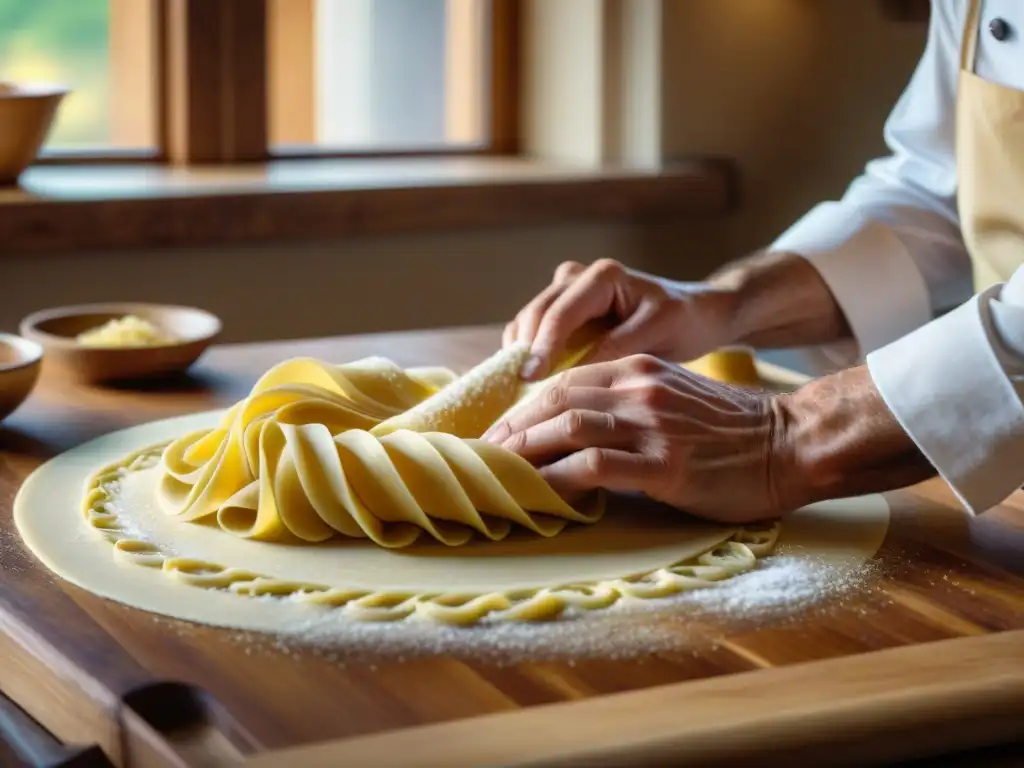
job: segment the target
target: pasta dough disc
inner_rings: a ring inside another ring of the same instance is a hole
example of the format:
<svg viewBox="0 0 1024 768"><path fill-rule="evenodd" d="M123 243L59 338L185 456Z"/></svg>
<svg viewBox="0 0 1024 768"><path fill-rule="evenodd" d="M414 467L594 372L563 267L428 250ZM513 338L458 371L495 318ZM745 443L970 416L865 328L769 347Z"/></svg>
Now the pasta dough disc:
<svg viewBox="0 0 1024 768"><path fill-rule="evenodd" d="M435 543L396 552L361 541L293 547L241 540L208 525L186 525L162 515L151 500L156 471L142 470L127 477L119 503L131 508L124 518L134 520L129 533L151 539L176 554L300 581L373 590L461 592L500 591L616 578L645 572L681 561L728 539L735 529L652 513L634 500L618 499L604 523L570 528L554 539L518 538L502 543L470 544L455 551ZM57 575L91 592L148 611L206 624L271 631L316 616L327 608L291 600L254 600L226 591L185 587L157 568L143 568L116 561L110 544L88 527L80 517L80 497L84 483L99 465L112 462L143 448L216 423L222 412L213 412L150 423L96 439L51 460L28 478L15 500L15 522L27 546ZM873 496L812 506L787 519L778 550L856 565L871 557L881 544L888 523L888 506L881 497Z"/></svg>
<svg viewBox="0 0 1024 768"><path fill-rule="evenodd" d="M705 524L665 514L665 510L627 509L624 503L599 523L569 527L553 538L544 538L528 532L517 532L504 541L494 542L477 538L456 548L426 539L402 549L384 549L371 541L337 538L314 545L289 545L241 539L210 525L184 525L159 511L152 499L158 469L153 468L129 475L117 504L130 514L132 531L182 557L270 574L282 580L378 591L445 592L500 592L557 586L568 583L603 581L643 573L694 557L726 540L735 532L734 528Z"/></svg>

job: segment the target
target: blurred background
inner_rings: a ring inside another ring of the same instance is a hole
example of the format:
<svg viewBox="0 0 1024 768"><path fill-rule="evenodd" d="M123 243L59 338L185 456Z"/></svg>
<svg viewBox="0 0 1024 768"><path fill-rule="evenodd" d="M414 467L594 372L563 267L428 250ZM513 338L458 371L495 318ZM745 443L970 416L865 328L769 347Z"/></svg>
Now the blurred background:
<svg viewBox="0 0 1024 768"><path fill-rule="evenodd" d="M165 248L157 244L97 252L72 250L19 254L0 243L0 284L18 286L0 306L0 328L12 329L24 314L44 306L100 300L169 301L203 306L224 318L227 340L252 340L504 321L546 281L560 260L609 257L672 277L698 279L725 261L765 245L816 201L839 195L868 159L884 150L881 127L920 55L927 30L920 3L870 2L866 0L661 0L657 81L659 154L663 161L706 154L731 158L740 176L739 209L725 217L644 225L612 221L571 222L498 229L413 233L280 243L272 241L227 247ZM489 146L493 105L516 94L495 94L489 0L267 0L266 26L267 139L273 154L330 152L373 155L476 151ZM0 80L60 82L72 87L43 153L53 160L69 155L159 158L162 139L157 34L160 0L0 0ZM96 165L89 193L122 183L110 165ZM562 13L594 0L557 0ZM570 34L560 44L578 45Z"/></svg>
<svg viewBox="0 0 1024 768"><path fill-rule="evenodd" d="M18 82L72 83L76 91L64 104L49 141L51 148L94 147L107 146L113 143L111 102L110 9L106 0L28 0L0 0L0 79Z"/></svg>
<svg viewBox="0 0 1024 768"><path fill-rule="evenodd" d="M482 142L482 107L486 97L483 79L486 1L474 0L268 0L270 48L267 65L273 79L270 108L271 141L276 145L315 144L342 149L420 149ZM155 103L156 46L146 33L159 4L153 0L0 0L0 79L17 82L62 83L72 88L46 146L50 152L119 149L154 149L157 139L150 120L131 120L130 115ZM450 69L463 73L459 78L445 77Z"/></svg>

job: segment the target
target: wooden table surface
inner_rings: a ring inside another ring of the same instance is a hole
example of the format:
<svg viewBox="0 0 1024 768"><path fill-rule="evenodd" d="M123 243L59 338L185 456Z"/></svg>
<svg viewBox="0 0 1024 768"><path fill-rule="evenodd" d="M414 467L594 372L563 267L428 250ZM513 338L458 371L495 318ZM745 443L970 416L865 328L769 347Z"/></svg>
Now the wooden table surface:
<svg viewBox="0 0 1024 768"><path fill-rule="evenodd" d="M1024 628L1024 496L973 519L962 512L942 485L932 482L892 496L893 514L888 536L868 584L826 610L815 609L788 621L734 624L724 620L712 642L632 659L516 660L509 663L454 655L401 659L385 654L347 664L343 648L334 657L276 647L272 638L256 645L238 643L231 633L158 618L95 597L56 579L23 550L11 519L12 502L22 480L43 461L90 438L142 422L230 404L245 396L255 379L271 365L290 356L309 355L340 362L368 355L386 355L404 365L444 364L463 370L492 352L499 338L497 329L466 329L214 347L185 381L143 389L91 389L67 384L46 373L31 400L0 428L0 660L0 689L67 744L99 743L115 764L175 764L171 749L189 757L179 764L197 764L201 756L246 754L619 692L953 638L977 636Z"/></svg>

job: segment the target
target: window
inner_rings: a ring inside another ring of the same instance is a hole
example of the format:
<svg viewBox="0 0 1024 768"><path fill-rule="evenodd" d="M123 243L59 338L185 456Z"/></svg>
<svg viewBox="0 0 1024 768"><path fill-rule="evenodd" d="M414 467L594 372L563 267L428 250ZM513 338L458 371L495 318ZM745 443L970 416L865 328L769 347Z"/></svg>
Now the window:
<svg viewBox="0 0 1024 768"><path fill-rule="evenodd" d="M152 3L148 0L0 0L0 80L59 84L71 89L60 109L47 143L47 151L101 152L112 148L131 149L155 148L156 143L153 78L154 65L151 41Z"/></svg>
<svg viewBox="0 0 1024 768"><path fill-rule="evenodd" d="M483 0L270 0L269 16L270 138L272 148L282 150L313 146L342 151L433 150L482 147L487 143L486 108L490 46L485 43L489 4Z"/></svg>
<svg viewBox="0 0 1024 768"><path fill-rule="evenodd" d="M61 108L43 154L55 162L140 154L185 164L231 162L281 157L501 152L514 151L517 0L0 0L0 80L58 82L72 89Z"/></svg>
<svg viewBox="0 0 1024 768"><path fill-rule="evenodd" d="M1 249L29 252L164 246L185 247L332 238L595 219L606 221L720 214L731 210L736 186L732 165L718 157L664 163L663 52L672 36L665 12L672 4L607 0L144 0L0 0L0 77L67 80L75 89L39 164L147 162L124 168L32 169L21 190L5 190L0 206ZM348 157L457 156L408 162L349 162ZM521 155L512 161L462 156ZM75 126L76 110L93 115Z"/></svg>

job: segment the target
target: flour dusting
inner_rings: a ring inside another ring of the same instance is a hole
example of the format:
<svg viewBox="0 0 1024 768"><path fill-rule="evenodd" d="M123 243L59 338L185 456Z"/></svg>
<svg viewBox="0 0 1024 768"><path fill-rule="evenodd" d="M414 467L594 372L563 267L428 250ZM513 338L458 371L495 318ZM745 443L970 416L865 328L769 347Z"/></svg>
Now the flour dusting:
<svg viewBox="0 0 1024 768"><path fill-rule="evenodd" d="M845 597L865 590L878 574L878 565L871 563L853 569L808 557L783 556L766 557L755 570L706 588L658 600L623 600L601 612L564 616L556 621L534 624L490 622L464 628L438 625L419 617L387 624L354 622L345 618L342 611L325 610L313 618L282 627L277 637L246 633L235 634L235 640L246 645L247 654L267 650L297 655L311 653L339 663L364 661L369 658L399 660L427 655L458 655L495 663L511 663L526 659L627 659L655 653L697 649L735 632L781 623L812 611L841 607Z"/></svg>

